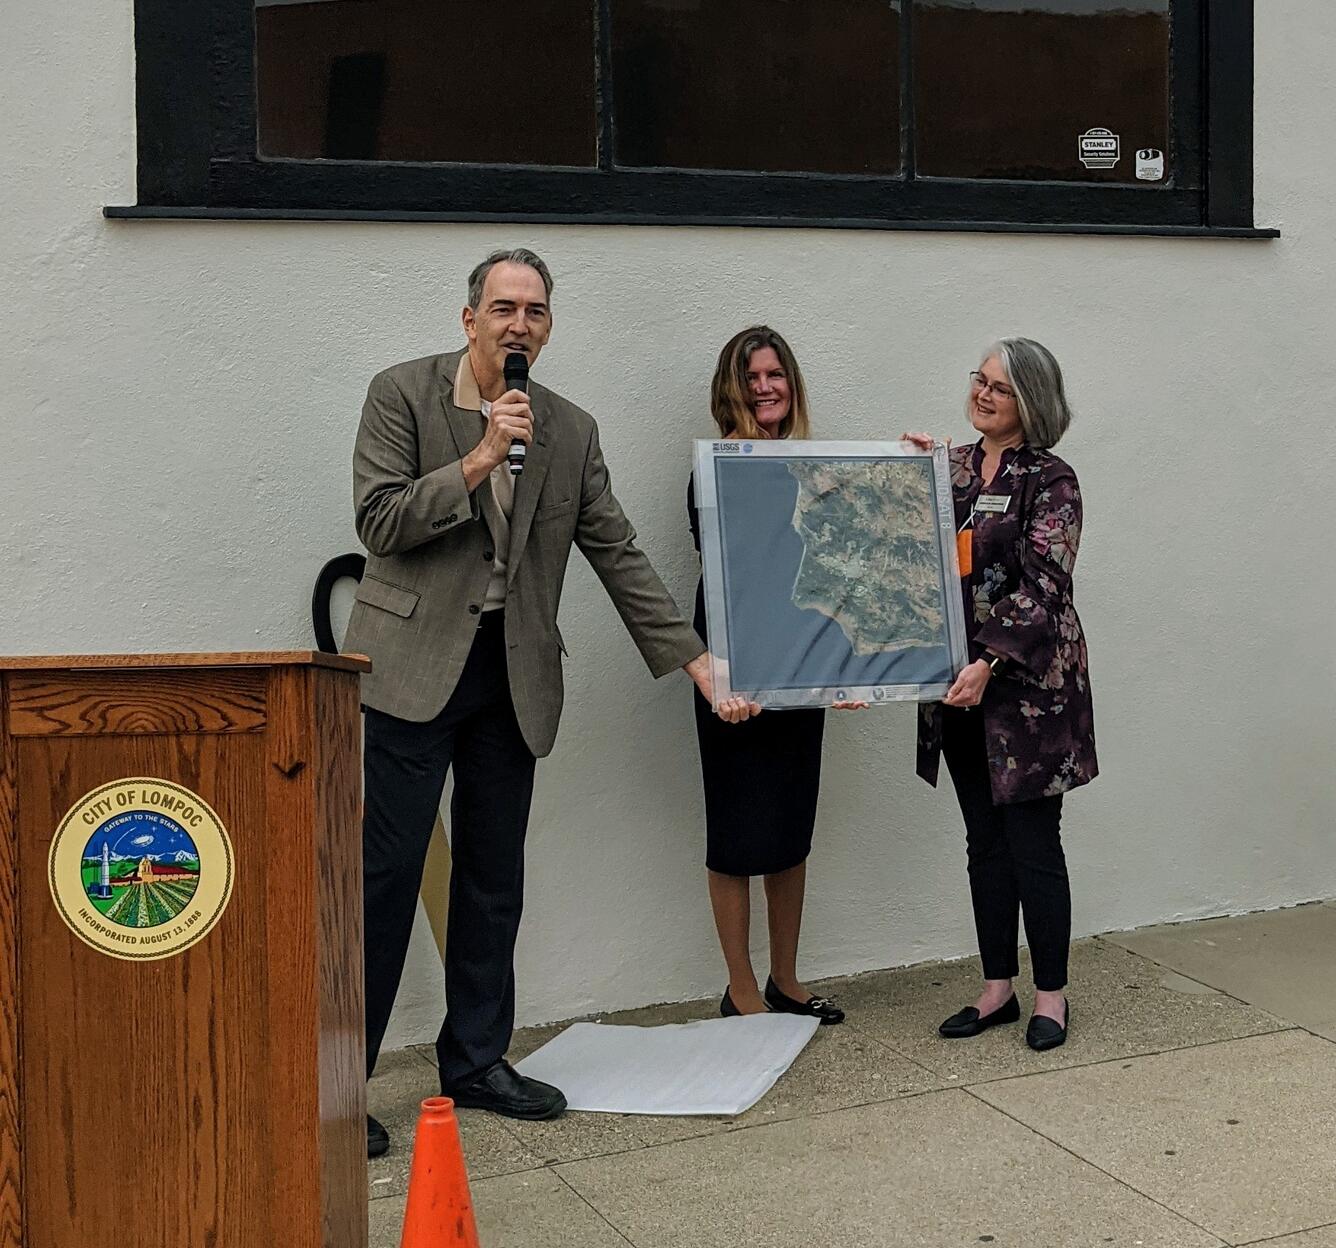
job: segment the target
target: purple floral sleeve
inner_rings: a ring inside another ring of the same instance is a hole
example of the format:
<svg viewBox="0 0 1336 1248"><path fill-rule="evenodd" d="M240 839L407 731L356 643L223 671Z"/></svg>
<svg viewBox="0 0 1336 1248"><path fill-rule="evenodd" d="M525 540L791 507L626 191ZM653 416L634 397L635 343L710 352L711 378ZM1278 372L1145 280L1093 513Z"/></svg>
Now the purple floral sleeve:
<svg viewBox="0 0 1336 1248"><path fill-rule="evenodd" d="M1081 495L1076 478L1068 466L1055 460L1044 471L1053 477L1042 480L1027 522L1026 536L1022 545L1020 582L1014 591L995 602L976 634L977 645L1015 662L1039 682L1046 683L1051 676L1061 681L1061 674L1056 671L1064 645L1064 634L1075 630L1079 635L1079 625L1064 618L1070 610L1072 574L1080 541L1082 517Z"/></svg>
<svg viewBox="0 0 1336 1248"><path fill-rule="evenodd" d="M973 520L973 572L962 584L968 623L975 628L971 644L1011 659L986 685L981 706L992 797L997 805L1062 794L1098 776L1087 648L1072 594L1072 576L1082 529L1082 499L1073 469L1051 452L1025 446L1006 454L988 486L997 494L1012 486L1007 508L979 513L976 504L983 488L981 443L953 462L957 523ZM941 704L924 704L919 719L917 774L936 784L946 713Z"/></svg>

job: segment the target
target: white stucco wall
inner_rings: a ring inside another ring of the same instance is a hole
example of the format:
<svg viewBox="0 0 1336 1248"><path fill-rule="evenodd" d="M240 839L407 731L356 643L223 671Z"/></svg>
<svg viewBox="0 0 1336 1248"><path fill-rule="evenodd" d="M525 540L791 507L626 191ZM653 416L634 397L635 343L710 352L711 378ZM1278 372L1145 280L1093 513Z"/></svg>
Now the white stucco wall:
<svg viewBox="0 0 1336 1248"><path fill-rule="evenodd" d="M464 273L493 244L532 244L557 273L555 338L540 365L543 380L598 414L616 487L669 587L688 608L696 570L683 512L689 439L708 433L707 385L717 348L737 328L762 317L788 334L803 363L824 437L888 437L911 425L963 437L962 383L981 346L999 333L1022 332L1049 343L1065 366L1079 419L1062 448L1085 484L1087 529L1076 581L1091 648L1102 778L1067 802L1077 933L1281 905L1336 893L1331 537L1328 532L1336 254L1336 144L1332 129L1336 7L1323 0L1258 5L1257 221L1284 230L1278 243L784 230L106 222L101 205L134 202L133 42L130 3L67 10L58 25L35 6L12 6L0 55L7 107L0 252L4 354L0 651L41 652L308 647L310 582L324 559L354 547L348 459L365 382L382 365L455 345ZM541 765L531 831L527 915L518 957L522 1022L716 992L724 982L704 892L702 814L686 677L652 681L578 554L560 618L571 647L566 716L555 754ZM912 709L895 707L831 720L803 949L809 977L972 951L960 824L949 789L934 793L912 776ZM442 999L430 938L419 928L391 1044L432 1036Z"/></svg>

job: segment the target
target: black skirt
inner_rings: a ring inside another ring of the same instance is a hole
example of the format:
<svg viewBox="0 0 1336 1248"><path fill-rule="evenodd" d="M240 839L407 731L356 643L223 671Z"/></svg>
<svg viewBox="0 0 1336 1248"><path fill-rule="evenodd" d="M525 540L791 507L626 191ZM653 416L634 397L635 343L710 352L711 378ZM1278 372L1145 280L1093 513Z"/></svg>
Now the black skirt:
<svg viewBox="0 0 1336 1248"><path fill-rule="evenodd" d="M706 865L712 871L735 876L763 875L787 870L806 860L810 852L818 798L825 711L821 709L771 710L741 724L728 724L720 720L697 690L693 695L706 810Z"/></svg>

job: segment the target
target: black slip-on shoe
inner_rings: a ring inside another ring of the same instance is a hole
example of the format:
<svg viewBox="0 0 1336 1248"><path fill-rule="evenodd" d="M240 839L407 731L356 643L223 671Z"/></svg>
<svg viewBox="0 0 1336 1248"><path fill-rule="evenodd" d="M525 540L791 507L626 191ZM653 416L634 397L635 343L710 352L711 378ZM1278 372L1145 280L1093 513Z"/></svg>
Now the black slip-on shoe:
<svg viewBox="0 0 1336 1248"><path fill-rule="evenodd" d="M720 1002L719 1010L721 1017L743 1017L743 1013L733 1000L731 996L731 988L726 988ZM770 1008L767 1004L765 1012L770 1012Z"/></svg>
<svg viewBox="0 0 1336 1248"><path fill-rule="evenodd" d="M1064 1023L1060 1024L1047 1016L1033 1015L1028 1024L1026 1034L1026 1042L1031 1049L1040 1052L1059 1047L1065 1043L1067 1036L1067 1028L1070 1022L1070 1003L1065 1001Z"/></svg>
<svg viewBox="0 0 1336 1248"><path fill-rule="evenodd" d="M1018 1022L1020 1017L1019 1002L1014 994L995 1011L981 1017L978 1010L972 1006L964 1008L941 1023L938 1030L941 1037L949 1039L972 1038L993 1027Z"/></svg>
<svg viewBox="0 0 1336 1248"><path fill-rule="evenodd" d="M764 993L764 999L768 1007L774 1012L793 1014L819 1018L821 1025L832 1025L842 1023L845 1018L845 1013L835 1005L831 999L813 996L802 1002L788 996L778 989L772 978L768 978Z"/></svg>
<svg viewBox="0 0 1336 1248"><path fill-rule="evenodd" d="M484 1109L502 1116L527 1120L543 1120L557 1118L566 1110L567 1102L563 1094L554 1086L520 1074L502 1058L467 1084L455 1087L443 1087L443 1095L453 1100L457 1107Z"/></svg>
<svg viewBox="0 0 1336 1248"><path fill-rule="evenodd" d="M382 1155L388 1151L390 1143L389 1135L385 1127L376 1119L368 1114L367 1119L367 1157L371 1159Z"/></svg>

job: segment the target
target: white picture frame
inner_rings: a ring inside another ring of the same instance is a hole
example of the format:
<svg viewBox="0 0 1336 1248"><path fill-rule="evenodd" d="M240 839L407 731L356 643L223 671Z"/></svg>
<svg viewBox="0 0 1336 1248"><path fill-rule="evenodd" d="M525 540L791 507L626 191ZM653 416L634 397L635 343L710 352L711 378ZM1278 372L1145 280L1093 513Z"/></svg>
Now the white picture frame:
<svg viewBox="0 0 1336 1248"><path fill-rule="evenodd" d="M700 440L694 446L694 490L699 516L705 606L716 702L740 694L770 709L827 706L838 701L892 702L940 700L968 659L948 452L940 443L930 453L905 442L877 442Z"/></svg>

